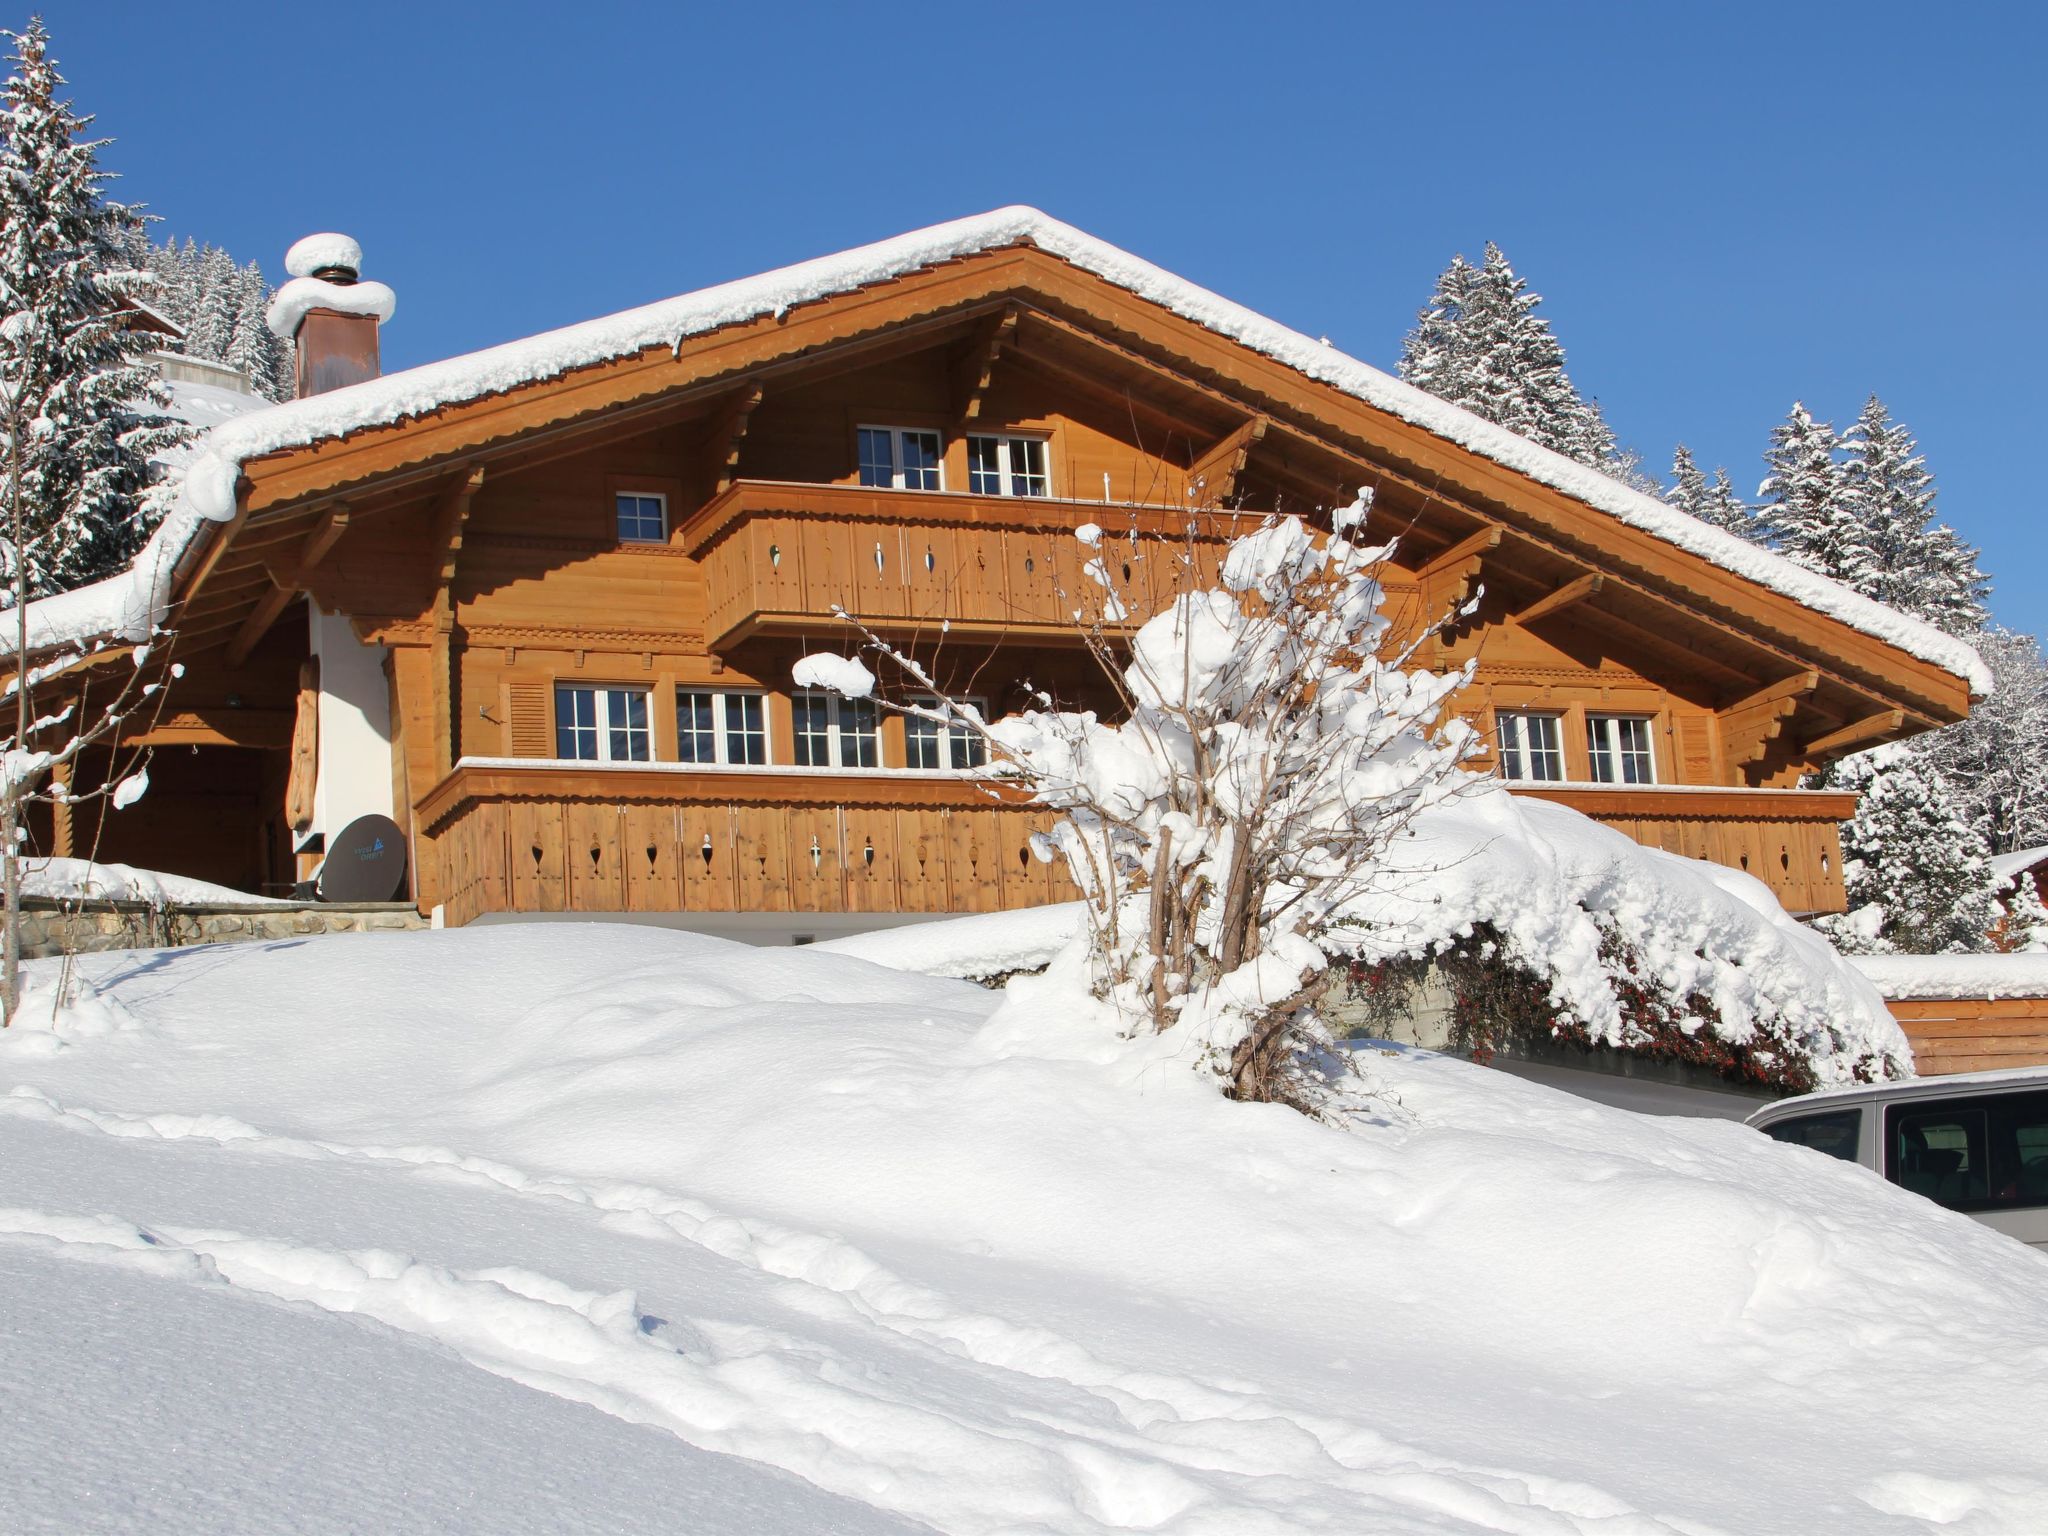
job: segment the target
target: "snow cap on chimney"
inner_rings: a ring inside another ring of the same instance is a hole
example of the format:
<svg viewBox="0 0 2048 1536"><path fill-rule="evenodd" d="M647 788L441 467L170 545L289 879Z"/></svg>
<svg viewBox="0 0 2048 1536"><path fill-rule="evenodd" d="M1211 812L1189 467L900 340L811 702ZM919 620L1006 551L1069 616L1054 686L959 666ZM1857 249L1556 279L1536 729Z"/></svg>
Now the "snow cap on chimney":
<svg viewBox="0 0 2048 1536"><path fill-rule="evenodd" d="M292 278L275 294L265 317L275 335L294 341L297 364L297 395L302 398L379 376L378 328L395 313L395 294L386 284L360 280L362 256L358 243L346 235L323 233L303 238L291 247L284 260Z"/></svg>

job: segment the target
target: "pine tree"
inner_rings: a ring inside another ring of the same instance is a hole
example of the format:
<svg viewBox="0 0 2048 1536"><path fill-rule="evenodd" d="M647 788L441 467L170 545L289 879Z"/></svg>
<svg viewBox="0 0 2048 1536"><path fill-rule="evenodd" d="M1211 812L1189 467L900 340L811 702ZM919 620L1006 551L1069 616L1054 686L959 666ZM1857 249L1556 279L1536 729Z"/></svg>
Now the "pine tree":
<svg viewBox="0 0 2048 1536"><path fill-rule="evenodd" d="M272 292L258 265L252 262L237 274L238 301L235 327L223 361L242 370L257 395L272 400L288 399L293 392L294 382L290 342L277 336L270 328L266 316Z"/></svg>
<svg viewBox="0 0 2048 1536"><path fill-rule="evenodd" d="M1778 550L1796 562L1861 591L1874 581L1874 558L1836 453L1839 440L1830 424L1816 421L1801 403L1795 402L1785 423L1774 429L1765 459L1768 471L1757 492L1763 504L1758 511L1765 533Z"/></svg>
<svg viewBox="0 0 2048 1536"><path fill-rule="evenodd" d="M1693 516L1749 539L1757 538L1757 521L1748 507L1735 492L1727 470L1717 467L1711 483L1684 444L1675 449L1672 472L1674 483L1663 495L1668 503Z"/></svg>
<svg viewBox="0 0 2048 1536"><path fill-rule="evenodd" d="M1903 747L1890 746L1845 762L1837 781L1863 792L1855 818L1843 826L1844 877L1849 911L1818 923L1838 948L1851 953L1968 953L1989 950L1993 930L2004 915L1984 840L1954 806L1954 796L1937 768Z"/></svg>
<svg viewBox="0 0 2048 1536"><path fill-rule="evenodd" d="M1929 756L1958 795L1960 807L1994 854L2048 845L2048 756L2042 749L2048 738L2048 663L2034 637L1993 626L1972 637L1972 644L1994 675L1992 695L1974 705L1966 719L1914 742L1915 750Z"/></svg>
<svg viewBox="0 0 2048 1536"><path fill-rule="evenodd" d="M1871 570L1859 591L1959 636L1976 633L1985 624L1988 582L1977 565L1977 553L1948 526L1935 522L1935 483L1909 430L1892 420L1881 400L1872 394L1853 428L1844 437L1843 485L1851 516L1861 525L1863 542L1871 554Z"/></svg>
<svg viewBox="0 0 2048 1536"><path fill-rule="evenodd" d="M209 245L202 252L199 263L195 310L187 331L185 350L189 355L215 361L224 361L233 337L240 306L238 273L229 255L222 249Z"/></svg>
<svg viewBox="0 0 2048 1536"><path fill-rule="evenodd" d="M182 440L185 431L161 413L167 397L145 359L156 338L129 327L123 307L150 294L149 275L127 263L141 213L101 197L109 177L95 162L103 142L80 137L92 120L76 114L56 95L64 83L48 53L48 34L38 18L17 35L0 118L0 377L12 410L22 506L23 550L31 591L41 593L75 586L115 570L139 548L158 512L148 495L152 457Z"/></svg>
<svg viewBox="0 0 2048 1536"><path fill-rule="evenodd" d="M1405 340L1398 371L1404 380L1577 461L1643 485L1649 481L1622 451L1596 403L1582 398L1566 373L1564 351L1545 321L1534 313L1542 301L1515 272L1501 249L1489 241L1483 264L1476 268L1459 255L1440 276L1430 302Z"/></svg>

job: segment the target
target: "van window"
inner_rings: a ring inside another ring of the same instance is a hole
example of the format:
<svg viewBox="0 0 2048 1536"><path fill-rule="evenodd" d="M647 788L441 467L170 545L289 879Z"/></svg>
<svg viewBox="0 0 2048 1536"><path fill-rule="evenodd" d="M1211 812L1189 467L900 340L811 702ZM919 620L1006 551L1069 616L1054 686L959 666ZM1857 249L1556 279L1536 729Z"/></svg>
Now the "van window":
<svg viewBox="0 0 2048 1536"><path fill-rule="evenodd" d="M2048 1207L2048 1092L2026 1092L1894 1106L1887 1110L1886 1175L1894 1182L1954 1209L1973 1211Z"/></svg>
<svg viewBox="0 0 2048 1536"><path fill-rule="evenodd" d="M1847 1161L1857 1161L1861 1129L1862 1110L1858 1107L1841 1110L1791 1117L1765 1127L1767 1134L1776 1140L1807 1147Z"/></svg>

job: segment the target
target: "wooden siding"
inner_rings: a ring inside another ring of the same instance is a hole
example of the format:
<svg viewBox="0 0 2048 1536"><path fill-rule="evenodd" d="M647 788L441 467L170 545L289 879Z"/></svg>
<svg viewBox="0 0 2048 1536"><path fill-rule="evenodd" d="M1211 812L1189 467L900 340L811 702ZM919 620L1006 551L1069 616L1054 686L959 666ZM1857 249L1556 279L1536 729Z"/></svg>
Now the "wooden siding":
<svg viewBox="0 0 2048 1536"><path fill-rule="evenodd" d="M1990 999L1893 999L1887 1004L1911 1043L1916 1070L1924 1076L2048 1065L2048 997L2010 997Z"/></svg>

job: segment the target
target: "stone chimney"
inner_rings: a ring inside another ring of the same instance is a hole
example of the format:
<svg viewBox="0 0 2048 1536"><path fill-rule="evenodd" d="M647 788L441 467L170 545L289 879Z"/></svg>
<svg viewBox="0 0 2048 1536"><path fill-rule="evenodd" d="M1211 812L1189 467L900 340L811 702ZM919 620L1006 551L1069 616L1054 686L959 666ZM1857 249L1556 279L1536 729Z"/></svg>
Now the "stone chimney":
<svg viewBox="0 0 2048 1536"><path fill-rule="evenodd" d="M344 235L322 232L297 241L286 254L285 265L292 278L275 294L266 316L272 332L295 343L297 397L302 398L376 378L379 374L379 328L395 311L395 294L386 284L360 279L362 256L357 242Z"/></svg>

